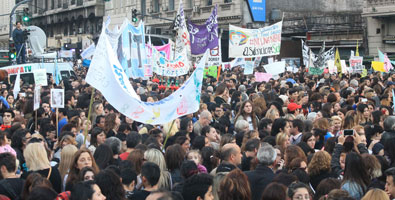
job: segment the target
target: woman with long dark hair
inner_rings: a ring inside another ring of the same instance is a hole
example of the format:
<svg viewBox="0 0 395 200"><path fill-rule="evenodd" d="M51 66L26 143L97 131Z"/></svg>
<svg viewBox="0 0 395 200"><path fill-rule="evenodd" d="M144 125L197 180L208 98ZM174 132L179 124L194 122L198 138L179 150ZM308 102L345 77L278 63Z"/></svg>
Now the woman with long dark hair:
<svg viewBox="0 0 395 200"><path fill-rule="evenodd" d="M348 192L353 198L357 199L361 199L367 190L370 183L370 179L369 174L361 156L357 153L353 152L349 152L346 157L344 175L341 189L342 189Z"/></svg>
<svg viewBox="0 0 395 200"><path fill-rule="evenodd" d="M239 120L246 120L249 124L249 129L252 130L257 130L258 128L259 119L255 113L253 106L253 104L249 99L241 104L239 111L235 118L235 123Z"/></svg>

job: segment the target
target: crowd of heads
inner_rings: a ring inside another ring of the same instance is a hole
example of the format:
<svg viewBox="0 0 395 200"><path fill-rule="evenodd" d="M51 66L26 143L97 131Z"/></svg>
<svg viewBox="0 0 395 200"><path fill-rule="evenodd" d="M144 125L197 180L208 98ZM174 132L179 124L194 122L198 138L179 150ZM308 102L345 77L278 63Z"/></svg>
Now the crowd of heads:
<svg viewBox="0 0 395 200"><path fill-rule="evenodd" d="M0 199L71 199L76 200L99 199L206 199L233 200L309 199L320 200L344 199L367 200L374 199L383 200L395 198L395 120L392 95L395 83L395 74L372 73L365 77L355 74L311 76L301 68L297 73L285 73L277 79L272 79L267 82L256 82L254 76L244 75L238 66L230 70L224 70L218 78L209 77L205 79L202 88L199 110L165 124L155 125L141 123L120 113L97 91L85 82L87 68L74 68L77 76L64 79L58 87L50 77L48 86L42 87L40 97L40 109L33 110L34 85L22 82L17 98L13 98L13 84L5 81L1 84L0 108L0 166L1 170ZM149 80L131 79L131 83L142 101L155 102L169 96L175 87L163 87L162 82L176 82L182 85L189 75L175 78L155 77ZM51 88L63 88L65 92L65 108L51 108L50 93ZM262 71L262 67L257 67L255 71Z"/></svg>

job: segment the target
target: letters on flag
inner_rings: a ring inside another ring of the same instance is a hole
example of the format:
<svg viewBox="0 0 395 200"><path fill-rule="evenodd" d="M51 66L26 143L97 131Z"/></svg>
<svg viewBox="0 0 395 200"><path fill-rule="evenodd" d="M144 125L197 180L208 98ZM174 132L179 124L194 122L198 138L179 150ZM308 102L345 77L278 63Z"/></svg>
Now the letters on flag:
<svg viewBox="0 0 395 200"><path fill-rule="evenodd" d="M212 49L216 47L218 47L218 40L219 34L218 34L217 11L217 6L215 6L210 16L207 20L205 24L201 25L196 25L191 22L188 22L188 29L190 36L191 51L192 55L199 55L204 53L208 49Z"/></svg>
<svg viewBox="0 0 395 200"><path fill-rule="evenodd" d="M165 56L155 49L153 49L153 55L151 59L153 60L153 72L154 72L159 75L164 76L169 76L174 77L187 74L190 68L190 67L187 56L186 49L184 49L183 54L180 54L177 58L173 60L169 60L165 58Z"/></svg>
<svg viewBox="0 0 395 200"><path fill-rule="evenodd" d="M166 98L156 102L141 102L128 79L129 78L123 70L114 53L109 42L103 26L103 30L98 43L92 63L87 75L86 80L89 84L99 90L109 103L121 113L130 118L141 123L152 124L164 124L185 115L196 112L199 108L204 65L207 58L207 54L203 57L195 70L181 88Z"/></svg>
<svg viewBox="0 0 395 200"><path fill-rule="evenodd" d="M231 25L229 25L229 57L234 58L238 57L242 57L246 58L267 56L278 55L280 54L281 41L282 21L277 23L270 26L258 29L246 29Z"/></svg>

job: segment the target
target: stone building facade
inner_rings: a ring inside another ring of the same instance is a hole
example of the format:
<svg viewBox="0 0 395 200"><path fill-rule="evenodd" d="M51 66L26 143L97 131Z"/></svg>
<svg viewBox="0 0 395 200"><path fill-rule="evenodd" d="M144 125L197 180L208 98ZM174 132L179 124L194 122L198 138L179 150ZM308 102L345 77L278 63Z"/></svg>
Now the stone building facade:
<svg viewBox="0 0 395 200"><path fill-rule="evenodd" d="M100 34L103 21L104 11L104 4L103 0L33 0L29 7L32 14L31 24L38 26L44 30L48 39L47 44L49 48L58 49L67 44L69 47L79 49L89 44L82 44L87 43Z"/></svg>
<svg viewBox="0 0 395 200"><path fill-rule="evenodd" d="M384 52L385 52L389 55L395 56L395 0L365 0L364 3L363 13L362 16L366 18L367 22L367 32L368 46L369 54L377 56L378 54L377 48Z"/></svg>

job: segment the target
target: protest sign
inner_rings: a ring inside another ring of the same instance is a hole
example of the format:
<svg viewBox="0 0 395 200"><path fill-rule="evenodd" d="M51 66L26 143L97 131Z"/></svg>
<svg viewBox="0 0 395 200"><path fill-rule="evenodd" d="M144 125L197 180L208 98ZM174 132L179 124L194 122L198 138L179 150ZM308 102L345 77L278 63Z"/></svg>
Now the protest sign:
<svg viewBox="0 0 395 200"><path fill-rule="evenodd" d="M337 67L335 65L335 60L328 60L327 63L328 71L330 74L334 74L337 73Z"/></svg>
<svg viewBox="0 0 395 200"><path fill-rule="evenodd" d="M229 62L223 62L222 64L222 68L223 72L225 70L230 70L231 68L231 63Z"/></svg>
<svg viewBox="0 0 395 200"><path fill-rule="evenodd" d="M275 62L270 64L264 65L264 68L266 72L274 76L275 75L277 75L285 72L285 61L278 61L280 62Z"/></svg>
<svg viewBox="0 0 395 200"><path fill-rule="evenodd" d="M219 39L218 42L218 46L211 49L210 48L209 55L206 66L217 66L221 65L222 60L221 51L221 44Z"/></svg>
<svg viewBox="0 0 395 200"><path fill-rule="evenodd" d="M316 75L320 75L324 73L324 69L314 67L310 67L309 70L309 74Z"/></svg>
<svg viewBox="0 0 395 200"><path fill-rule="evenodd" d="M244 74L247 75L253 74L254 64L254 62L252 61L246 61L246 63L244 67Z"/></svg>
<svg viewBox="0 0 395 200"><path fill-rule="evenodd" d="M230 62L231 64L231 68L239 66L243 68L245 67L243 66L247 63L246 62L244 58L237 58Z"/></svg>
<svg viewBox="0 0 395 200"><path fill-rule="evenodd" d="M263 81L268 82L272 77L272 75L267 73L259 72L255 72L255 77L257 82L261 82Z"/></svg>
<svg viewBox="0 0 395 200"><path fill-rule="evenodd" d="M267 56L276 55L280 54L281 41L282 21L281 21L273 25L258 29L248 29L237 27L238 26L229 25L229 57L235 58L238 57L242 57L246 58Z"/></svg>
<svg viewBox="0 0 395 200"><path fill-rule="evenodd" d="M144 67L144 76L147 77L152 77L153 75L152 65L148 64L145 64Z"/></svg>
<svg viewBox="0 0 395 200"><path fill-rule="evenodd" d="M286 68L294 68L298 69L300 66L300 58L282 58L281 61L285 61L286 63Z"/></svg>
<svg viewBox="0 0 395 200"><path fill-rule="evenodd" d="M174 77L187 74L190 68L187 56L186 49L184 49L184 53L179 55L176 59L172 60L169 60L165 58L165 56L155 49L153 49L153 55L151 58L153 61L153 66L152 68L155 73L162 76L167 76Z"/></svg>
<svg viewBox="0 0 395 200"><path fill-rule="evenodd" d="M157 102L143 102L139 100L137 95L116 57L111 47L103 26L103 30L101 35L90 67L85 80L93 87L100 91L106 100L117 110L124 115L136 121L143 123L156 125L157 124L164 124L185 115L196 112L199 108L204 66L208 56L206 54L197 65L195 70L179 89L169 96Z"/></svg>
<svg viewBox="0 0 395 200"><path fill-rule="evenodd" d="M64 108L64 89L51 89L51 108Z"/></svg>
<svg viewBox="0 0 395 200"><path fill-rule="evenodd" d="M205 24L201 25L196 25L189 21L188 24L188 30L190 35L190 39L191 51L192 55L199 55L204 53L208 49L212 49L216 47L218 47L218 36L217 11L217 6L215 6L209 18L207 19Z"/></svg>
<svg viewBox="0 0 395 200"><path fill-rule="evenodd" d="M36 85L34 89L34 106L33 110L37 110L40 106L40 101L41 87L40 85Z"/></svg>
<svg viewBox="0 0 395 200"><path fill-rule="evenodd" d="M34 80L36 85L46 86L48 85L47 80L47 78L46 69L38 69L33 71Z"/></svg>
<svg viewBox="0 0 395 200"><path fill-rule="evenodd" d="M350 69L350 73L361 73L363 68L365 68L361 65L363 65L363 57L356 56L352 56L351 58L350 56L349 63Z"/></svg>
<svg viewBox="0 0 395 200"><path fill-rule="evenodd" d="M59 55L60 58L72 58L73 56L73 50L60 50Z"/></svg>
<svg viewBox="0 0 395 200"><path fill-rule="evenodd" d="M255 57L254 64L254 68L255 68L259 67L262 60L262 57L257 57L256 59Z"/></svg>
<svg viewBox="0 0 395 200"><path fill-rule="evenodd" d="M363 78L367 76L367 69L363 69L361 74L361 78Z"/></svg>
<svg viewBox="0 0 395 200"><path fill-rule="evenodd" d="M347 73L348 72L348 68L346 64L346 61L345 60L341 60L340 63L341 63L342 73Z"/></svg>

